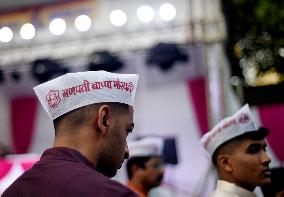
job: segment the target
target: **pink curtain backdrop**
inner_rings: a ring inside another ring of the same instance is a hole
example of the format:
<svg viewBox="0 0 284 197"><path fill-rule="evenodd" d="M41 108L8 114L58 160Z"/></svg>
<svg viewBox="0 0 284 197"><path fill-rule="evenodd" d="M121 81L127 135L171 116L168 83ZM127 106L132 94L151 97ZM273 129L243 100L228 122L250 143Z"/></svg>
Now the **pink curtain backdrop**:
<svg viewBox="0 0 284 197"><path fill-rule="evenodd" d="M12 136L14 148L16 150L14 150L16 154L27 153L29 149L33 137L36 115L37 107L38 103L35 97L18 97L13 99L12 99L10 104L11 112L11 120Z"/></svg>
<svg viewBox="0 0 284 197"><path fill-rule="evenodd" d="M0 159L0 179L1 181L5 179L7 175L12 176L11 175L11 174L9 175L9 171L10 173L13 166L13 165L20 164L22 172L26 171L27 170L33 166L39 159L39 157L30 158L30 156L29 155L25 155L21 154L19 159L16 154L15 157L16 158ZM0 192L1 190L1 186L3 185L0 185ZM15 176L14 178L16 178ZM1 192L0 194L1 196Z"/></svg>
<svg viewBox="0 0 284 197"><path fill-rule="evenodd" d="M12 166L12 163L6 162L6 161L1 159L0 162L0 181L3 177L7 176L6 175L10 170Z"/></svg>
<svg viewBox="0 0 284 197"><path fill-rule="evenodd" d="M202 76L202 78L198 78L191 80L188 81L188 85L190 93L191 93L191 97L194 109L197 119L199 125L200 131L202 135L208 131L208 120L207 113L206 94L205 84L205 80Z"/></svg>
<svg viewBox="0 0 284 197"><path fill-rule="evenodd" d="M21 163L22 167L24 170L25 171L31 168L39 159L35 160L34 158L34 160L26 161Z"/></svg>
<svg viewBox="0 0 284 197"><path fill-rule="evenodd" d="M268 137L268 141L278 159L283 162L284 160L284 147L283 143L284 131L284 104L277 104L273 105L269 105L259 106L258 109L259 114L262 126L263 126L269 129L270 133Z"/></svg>
<svg viewBox="0 0 284 197"><path fill-rule="evenodd" d="M269 105L261 106L257 107L259 113L260 119L262 125L270 130L270 133L268 137L268 141L277 158L284 163L284 147L283 143L284 131L284 104L275 104L273 105ZM198 79L188 80L188 87L191 94L191 98L193 103L194 111L195 111L200 130L202 135L208 131L208 126L207 109L206 100L205 79L203 78L196 78Z"/></svg>

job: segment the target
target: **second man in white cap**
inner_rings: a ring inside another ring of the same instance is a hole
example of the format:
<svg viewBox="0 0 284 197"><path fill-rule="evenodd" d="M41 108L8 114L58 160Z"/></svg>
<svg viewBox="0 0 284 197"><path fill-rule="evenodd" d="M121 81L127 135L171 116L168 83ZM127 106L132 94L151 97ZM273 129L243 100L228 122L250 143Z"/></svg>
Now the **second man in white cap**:
<svg viewBox="0 0 284 197"><path fill-rule="evenodd" d="M265 138L268 134L268 130L263 128L258 128L254 123L248 105L246 105L233 115L222 120L210 131L205 134L201 139L201 143L207 152L216 168L219 178L216 189L210 197L256 197L256 195L253 191L258 186L270 183L270 177L269 164L271 160L266 151L266 143Z"/></svg>
<svg viewBox="0 0 284 197"><path fill-rule="evenodd" d="M162 157L164 143L163 139L159 137L146 137L139 140L135 141L129 143L129 151L130 155L127 164L127 172L129 180L127 185L141 197L147 197L151 189L160 185L163 179L164 172L163 155Z"/></svg>

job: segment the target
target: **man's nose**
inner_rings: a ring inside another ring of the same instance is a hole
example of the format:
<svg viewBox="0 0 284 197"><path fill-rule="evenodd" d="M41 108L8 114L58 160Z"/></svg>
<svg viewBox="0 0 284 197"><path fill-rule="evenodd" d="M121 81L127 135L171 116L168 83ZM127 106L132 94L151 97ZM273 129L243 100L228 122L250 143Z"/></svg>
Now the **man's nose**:
<svg viewBox="0 0 284 197"><path fill-rule="evenodd" d="M270 157L267 153L268 152L263 152L262 159L262 163L267 165L271 162L271 158Z"/></svg>

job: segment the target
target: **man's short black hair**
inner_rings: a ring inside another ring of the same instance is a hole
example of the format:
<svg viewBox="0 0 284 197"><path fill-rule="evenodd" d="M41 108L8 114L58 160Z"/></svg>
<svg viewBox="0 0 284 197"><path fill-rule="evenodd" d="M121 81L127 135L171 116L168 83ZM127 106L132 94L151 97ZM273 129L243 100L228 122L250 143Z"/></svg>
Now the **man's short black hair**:
<svg viewBox="0 0 284 197"><path fill-rule="evenodd" d="M127 174L129 179L131 179L133 175L132 171L131 169L133 165L136 165L141 168L145 168L145 163L151 159L149 158L153 158L150 156L142 156L140 157L132 157L127 160L127 165L126 163L127 169Z"/></svg>
<svg viewBox="0 0 284 197"><path fill-rule="evenodd" d="M215 166L217 166L217 161L218 157L220 154L221 153L228 150L234 149L234 147L238 147L237 145L244 140L250 139L253 140L261 140L265 138L268 135L269 131L268 129L264 128L260 128L259 130L251 132L248 132L242 135L236 137L224 143L218 147L215 151L212 156L212 161Z"/></svg>
<svg viewBox="0 0 284 197"><path fill-rule="evenodd" d="M54 127L55 129L55 134L59 127L59 126L63 120L66 120L71 127L74 128L81 126L85 123L85 121L89 119L93 114L96 110L98 110L100 106L104 105L108 105L112 111L116 114L123 114L127 113L129 109L129 105L121 103L113 102L107 102L103 103L97 103L84 106L73 110L53 120Z"/></svg>

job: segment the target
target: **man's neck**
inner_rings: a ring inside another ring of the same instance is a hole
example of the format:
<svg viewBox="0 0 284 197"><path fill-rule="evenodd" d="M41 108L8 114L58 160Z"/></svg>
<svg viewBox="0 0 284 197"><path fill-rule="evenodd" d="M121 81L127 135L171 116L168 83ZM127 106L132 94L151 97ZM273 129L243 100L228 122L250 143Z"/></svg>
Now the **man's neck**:
<svg viewBox="0 0 284 197"><path fill-rule="evenodd" d="M56 136L55 139L53 146L54 147L65 147L70 148L76 150L86 157L88 160L92 162L95 167L97 164L97 154L94 152L97 151L97 150L93 142L88 142L89 139L93 139L91 138L87 139L83 138L79 135L74 140L74 137L66 136ZM80 143L80 142L84 142L85 143Z"/></svg>
<svg viewBox="0 0 284 197"><path fill-rule="evenodd" d="M146 189L143 185L141 181L136 179L133 179L128 182L128 186L136 192L140 194L142 196L147 196L150 189Z"/></svg>
<svg viewBox="0 0 284 197"><path fill-rule="evenodd" d="M229 177L224 178L220 177L219 180L223 180L234 184L240 187L249 191L253 192L255 188L255 186L250 185L239 182L239 181L232 178L227 178Z"/></svg>

